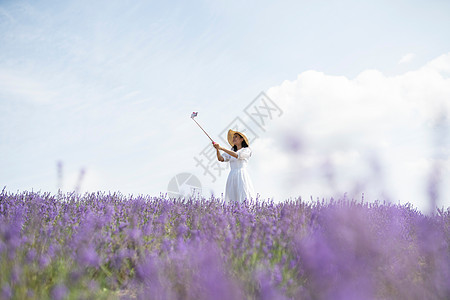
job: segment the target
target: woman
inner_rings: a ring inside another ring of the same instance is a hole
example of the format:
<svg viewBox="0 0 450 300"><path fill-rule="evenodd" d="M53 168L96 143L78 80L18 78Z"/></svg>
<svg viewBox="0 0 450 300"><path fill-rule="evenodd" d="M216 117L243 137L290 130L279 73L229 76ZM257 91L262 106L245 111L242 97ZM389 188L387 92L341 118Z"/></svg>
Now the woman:
<svg viewBox="0 0 450 300"><path fill-rule="evenodd" d="M243 133L229 129L228 134L228 141L232 147L231 150L225 149L218 144L213 142L214 147L217 149L217 157L220 162L230 162L231 169L227 180L225 194L225 201L237 201L242 203L245 199L249 200L255 197L255 194L252 182L247 171L247 167L248 161L252 154L247 137ZM225 151L221 156L219 150Z"/></svg>

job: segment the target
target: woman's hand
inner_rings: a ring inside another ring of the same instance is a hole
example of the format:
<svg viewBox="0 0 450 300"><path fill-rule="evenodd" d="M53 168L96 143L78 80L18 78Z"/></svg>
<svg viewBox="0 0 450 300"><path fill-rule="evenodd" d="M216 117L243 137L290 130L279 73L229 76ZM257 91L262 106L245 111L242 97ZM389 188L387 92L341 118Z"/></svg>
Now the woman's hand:
<svg viewBox="0 0 450 300"><path fill-rule="evenodd" d="M218 143L214 143L213 141L213 145L217 150L221 150L221 148L219 144Z"/></svg>

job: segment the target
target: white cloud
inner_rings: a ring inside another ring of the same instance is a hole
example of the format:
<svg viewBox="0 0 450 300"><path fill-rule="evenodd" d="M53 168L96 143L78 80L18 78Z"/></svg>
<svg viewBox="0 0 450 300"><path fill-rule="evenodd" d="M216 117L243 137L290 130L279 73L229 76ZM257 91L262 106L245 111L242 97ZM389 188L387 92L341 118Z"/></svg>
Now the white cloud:
<svg viewBox="0 0 450 300"><path fill-rule="evenodd" d="M307 71L300 74L296 80L283 82L280 86L270 88L267 93L286 112L275 125L273 139L268 142L262 137L260 153L264 158L254 163L267 165L262 170L273 178L283 177L286 184L279 189L287 188L291 196L316 197L340 196L345 192L358 199L364 191L366 200L385 199L403 203L410 202L422 209L427 208L427 195L425 190L433 158L435 146L448 149L446 145L432 145L433 125L439 113L450 115L450 79L446 73L449 69L450 53L434 60L417 70L393 77L389 77L376 70L366 70L353 79L340 76L332 76L316 71ZM442 166L442 182L450 180L448 157L448 150L444 155ZM449 188L441 185L441 205L449 205ZM269 160L269 157L280 158L285 169L277 167L277 159ZM450 130L447 116L443 125L444 133ZM294 151L288 147L296 143L301 146Z"/></svg>
<svg viewBox="0 0 450 300"><path fill-rule="evenodd" d="M434 59L426 64L425 68L431 69L435 71L445 75L448 77L450 72L450 63L449 54L444 54Z"/></svg>
<svg viewBox="0 0 450 300"><path fill-rule="evenodd" d="M416 54L410 53L403 55L402 57L399 61L398 64L405 64L410 62L414 59L415 55Z"/></svg>

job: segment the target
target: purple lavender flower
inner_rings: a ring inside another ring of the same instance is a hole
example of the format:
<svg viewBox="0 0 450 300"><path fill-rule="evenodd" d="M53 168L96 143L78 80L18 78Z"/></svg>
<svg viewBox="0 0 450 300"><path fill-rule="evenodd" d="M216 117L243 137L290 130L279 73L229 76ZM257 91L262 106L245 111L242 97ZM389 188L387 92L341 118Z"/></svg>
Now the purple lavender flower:
<svg viewBox="0 0 450 300"><path fill-rule="evenodd" d="M45 273L57 274L51 277L42 276L42 286L51 287L56 282L65 282L65 272L57 272L60 267L68 269L68 278L73 285L89 285L94 291L105 284L110 291L119 291L144 299L150 295L162 299L185 298L205 299L221 297L225 299L259 298L332 299L400 298L449 299L450 257L450 210L440 210L435 214L425 216L411 206L376 202L364 203L348 199L314 202L304 202L299 198L276 204L271 201L246 201L242 203L226 203L218 199L178 200L153 197L126 197L118 193L104 195L100 193L83 196L72 194L54 196L28 192L9 196L3 190L0 194L0 255L6 259L2 265L7 275L0 278L2 296L12 297L15 289L38 295L42 293L34 286L20 286L29 282L26 277ZM67 297L70 289L61 284L50 289L50 294L55 296Z"/></svg>
<svg viewBox="0 0 450 300"><path fill-rule="evenodd" d="M63 284L59 284L55 286L54 286L51 291L51 298L57 300L61 300L65 298L68 292L68 291L67 287Z"/></svg>
<svg viewBox="0 0 450 300"><path fill-rule="evenodd" d="M92 245L90 245L85 248L80 249L78 257L78 262L82 265L90 267L97 267L100 263L100 259L95 249Z"/></svg>
<svg viewBox="0 0 450 300"><path fill-rule="evenodd" d="M12 295L12 291L9 285L10 284L4 283L1 289L1 294L0 292L1 298L2 299L11 299L13 294Z"/></svg>

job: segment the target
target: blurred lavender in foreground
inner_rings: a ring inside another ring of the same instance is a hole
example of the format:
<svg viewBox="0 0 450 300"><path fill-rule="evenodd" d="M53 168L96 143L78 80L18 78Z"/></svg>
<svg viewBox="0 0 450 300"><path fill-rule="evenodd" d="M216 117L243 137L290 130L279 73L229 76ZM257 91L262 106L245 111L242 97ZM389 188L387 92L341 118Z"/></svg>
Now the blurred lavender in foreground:
<svg viewBox="0 0 450 300"><path fill-rule="evenodd" d="M434 150L433 157L428 180L427 190L429 198L430 213L433 213L437 207L441 196L442 180L442 175L448 162L449 154L449 149L448 140L450 123L447 114L443 108L436 117L432 128L434 133L432 134Z"/></svg>
<svg viewBox="0 0 450 300"><path fill-rule="evenodd" d="M450 299L450 209L441 209L430 215L424 215L410 205L397 205L376 202L370 203L345 199L306 203L299 199L276 203L258 200L245 203L225 203L216 198L196 200L146 196L130 197L117 193L65 194L53 195L27 192L10 194L3 190L0 194L0 291L2 299L84 298L107 299L375 299Z"/></svg>
<svg viewBox="0 0 450 300"><path fill-rule="evenodd" d="M63 162L61 161L57 161L57 186L58 190L62 190L63 188Z"/></svg>
<svg viewBox="0 0 450 300"><path fill-rule="evenodd" d="M57 160L57 186L58 192L62 192L63 190L63 162L59 160L58 162ZM85 167L81 168L79 173L78 178L73 190L76 194L79 194L81 190L82 183L84 179L86 173L86 169L84 168Z"/></svg>

